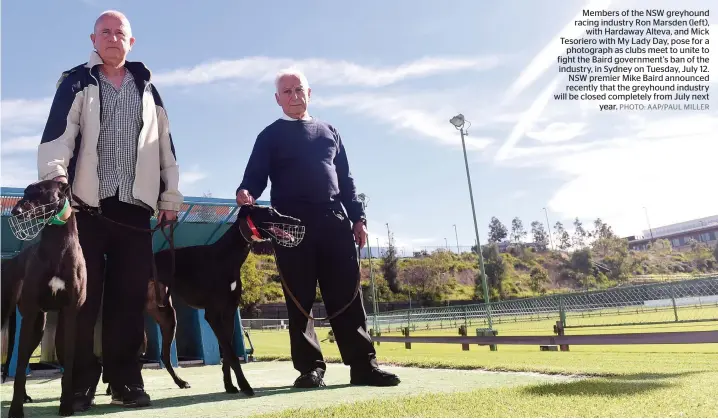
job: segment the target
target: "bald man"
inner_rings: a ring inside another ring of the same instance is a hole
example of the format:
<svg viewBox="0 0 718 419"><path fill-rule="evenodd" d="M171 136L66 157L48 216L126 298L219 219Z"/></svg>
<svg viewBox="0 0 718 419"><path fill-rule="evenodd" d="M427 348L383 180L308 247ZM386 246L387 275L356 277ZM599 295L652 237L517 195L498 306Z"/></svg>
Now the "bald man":
<svg viewBox="0 0 718 419"><path fill-rule="evenodd" d="M76 216L80 243L87 265L87 299L78 316L73 382L75 411L85 411L94 404L94 394L101 374L112 389L112 404L128 407L140 407L150 405L150 397L144 390L139 353L144 335L144 310L148 281L152 275L152 235L135 229L150 229L150 219L156 211L159 219L174 220L184 199L178 189L179 173L167 115L157 89L150 80L150 72L143 63L125 60L135 42L127 16L117 11L108 11L99 15L90 38L94 47L88 61L65 72L61 76L38 151L39 178L70 182L78 209ZM102 366L93 352L94 327L102 305ZM88 209L101 210L101 216L93 215ZM59 325L57 334L64 333Z"/></svg>

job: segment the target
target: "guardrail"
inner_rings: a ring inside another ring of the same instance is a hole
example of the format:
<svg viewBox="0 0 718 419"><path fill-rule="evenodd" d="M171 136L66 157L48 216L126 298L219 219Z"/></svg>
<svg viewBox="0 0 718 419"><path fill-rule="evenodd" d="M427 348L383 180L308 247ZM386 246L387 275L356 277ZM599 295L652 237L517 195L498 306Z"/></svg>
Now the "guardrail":
<svg viewBox="0 0 718 419"><path fill-rule="evenodd" d="M493 328L499 328L546 330L555 320L560 320L565 328L592 327L605 327L713 321L718 321L718 275L697 279L636 286L619 287L607 290L555 295L542 297L471 305L413 309L382 313L375 316L376 328L378 332L400 331L407 327L413 330L425 330L454 328L462 325L489 328L488 317L490 312Z"/></svg>
<svg viewBox="0 0 718 419"><path fill-rule="evenodd" d="M457 344L468 345L472 344L485 345L496 345L500 344L521 345L557 346L566 345L614 345L647 344L685 344L708 343L718 343L718 331L691 331L689 332L668 332L613 334L579 335L549 336L408 336L374 336L373 341L381 343L424 343Z"/></svg>

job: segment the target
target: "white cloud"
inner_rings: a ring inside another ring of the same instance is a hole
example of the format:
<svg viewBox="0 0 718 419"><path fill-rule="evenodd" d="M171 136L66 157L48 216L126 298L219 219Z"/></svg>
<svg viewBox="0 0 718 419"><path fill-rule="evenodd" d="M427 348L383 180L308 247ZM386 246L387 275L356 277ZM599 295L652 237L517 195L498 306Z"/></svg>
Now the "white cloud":
<svg viewBox="0 0 718 419"><path fill-rule="evenodd" d="M188 171L184 171L180 170L180 179L181 187L184 186L192 185L208 177L208 173L201 171L197 165L193 165Z"/></svg>
<svg viewBox="0 0 718 419"><path fill-rule="evenodd" d="M636 233L645 227L645 216L642 208L647 206L653 226L663 225L718 213L718 196L710 185L710 179L714 179L718 144L715 134L718 130L718 117L705 115L690 117L677 117L651 121L652 126L620 139L616 139L603 148L562 156L554 160L556 170L571 179L556 192L549 203L550 210L564 218L592 219L600 217L613 226L617 234L628 235Z"/></svg>
<svg viewBox="0 0 718 419"><path fill-rule="evenodd" d="M273 83L276 72L285 67L296 67L302 70L308 78L310 86L315 84L332 85L356 85L368 87L379 87L393 84L405 79L421 77L463 70L486 70L499 66L502 60L500 56L486 56L484 57L459 58L445 57L428 57L397 66L373 67L365 66L345 61L338 61L314 58L310 59L302 59L259 57L250 57L234 60L215 61L188 68L183 68L159 73L154 76L156 83L167 85L187 85L202 84L235 79L247 79L264 83Z"/></svg>
<svg viewBox="0 0 718 419"><path fill-rule="evenodd" d="M26 134L29 132L37 132L38 128L43 126L47 119L52 101L52 98L44 98L40 99L14 99L4 100L0 103L1 111L0 119L3 131L21 134Z"/></svg>
<svg viewBox="0 0 718 419"><path fill-rule="evenodd" d="M0 167L0 175L2 179L2 186L7 187L13 187L24 188L37 180L37 169L31 162L24 159L10 158L3 158Z"/></svg>
<svg viewBox="0 0 718 419"><path fill-rule="evenodd" d="M0 144L0 149L3 155L6 154L30 152L36 152L41 140L41 136L37 135L35 136L26 136L11 138L7 140L3 138Z"/></svg>
<svg viewBox="0 0 718 419"><path fill-rule="evenodd" d="M551 122L541 131L534 131L526 132L526 136L543 143L559 143L569 141L583 134L586 129L586 124L578 122L574 123L558 122Z"/></svg>
<svg viewBox="0 0 718 419"><path fill-rule="evenodd" d="M454 114L448 109L437 106L433 111L426 108L426 106L416 105L410 97L391 96L363 93L356 94L314 98L312 102L315 106L328 108L335 107L346 109L349 113L357 113L391 125L394 130L412 131L440 144L461 147L460 137L454 127L448 123L449 116ZM482 150L494 140L486 137L470 136L465 137L467 150Z"/></svg>

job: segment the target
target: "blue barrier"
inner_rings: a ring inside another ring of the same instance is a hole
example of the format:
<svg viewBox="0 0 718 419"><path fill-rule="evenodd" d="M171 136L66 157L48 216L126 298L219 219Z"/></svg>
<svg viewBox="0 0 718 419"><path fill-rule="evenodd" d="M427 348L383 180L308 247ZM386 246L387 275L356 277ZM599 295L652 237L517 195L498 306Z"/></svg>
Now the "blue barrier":
<svg viewBox="0 0 718 419"><path fill-rule="evenodd" d="M178 214L178 221L174 235L176 247L210 244L217 240L236 219L237 207L235 199L228 199L204 197L185 197L184 202ZM204 310L196 310L175 301L177 316L177 332L171 348L171 362L174 368L184 362L200 362L206 365L220 364L221 354L217 340L210 326L204 318ZM2 217L1 232L2 258L11 258L30 243L17 240L10 231L7 218L12 207L23 192L23 188L0 187L0 196L2 200ZM150 316L145 316L148 344L145 357L148 361L157 362L164 368L161 358L161 345L162 339L159 327ZM247 362L248 354L244 341L244 334L238 309L234 319L235 325L234 344L236 353L242 362ZM15 377L21 319L18 312L15 346L8 371L8 376ZM153 250L157 252L168 247L165 237L161 234L155 234L153 238ZM257 205L270 205L265 201L257 201ZM154 228L157 220L153 216L151 224Z"/></svg>

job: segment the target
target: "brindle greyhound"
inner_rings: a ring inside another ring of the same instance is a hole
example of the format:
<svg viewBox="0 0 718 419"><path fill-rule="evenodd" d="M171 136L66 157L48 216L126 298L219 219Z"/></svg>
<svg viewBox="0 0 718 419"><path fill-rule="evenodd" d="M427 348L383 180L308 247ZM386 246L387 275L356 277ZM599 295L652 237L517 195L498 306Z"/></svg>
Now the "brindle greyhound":
<svg viewBox="0 0 718 419"><path fill-rule="evenodd" d="M252 396L254 391L244 376L233 342L234 330L234 317L240 303L242 290L240 271L251 249L251 242L268 240L270 235L278 245L295 246L302 240L304 231L298 219L281 214L271 207L253 205L240 207L236 220L214 244L176 248L173 267L173 258L169 249L155 253L155 260L158 279L162 286L170 289L172 297L178 297L190 307L205 310L205 317L218 340L223 360L222 366L224 387L227 393L239 393L238 389L233 385L230 370L234 371L239 387L244 394ZM190 388L189 384L176 375L170 361L170 348L176 332L176 314L171 298L165 307L158 307L155 293L158 288L151 282L148 286L147 311L160 326L162 337L162 361L176 384L181 388ZM107 393L112 389L108 386ZM260 231L265 233L263 238Z"/></svg>
<svg viewBox="0 0 718 419"><path fill-rule="evenodd" d="M49 311L60 311L60 320L65 322L65 342L57 342L64 350L64 370L61 384L62 388L59 412L61 416L73 415L73 401L72 382L76 316L86 297L86 265L79 242L75 215L71 205L72 198L69 185L52 180L45 180L30 185L24 190L24 194L11 211L10 225L15 235L22 240L30 240L40 234L40 241L28 249L24 257L18 260L24 273L13 289L7 304L3 304L2 321L3 326L16 305L22 317L14 391L9 413L9 417L24 417L23 405L26 398L26 370L31 353L38 344L37 340L44 325L45 313Z"/></svg>

